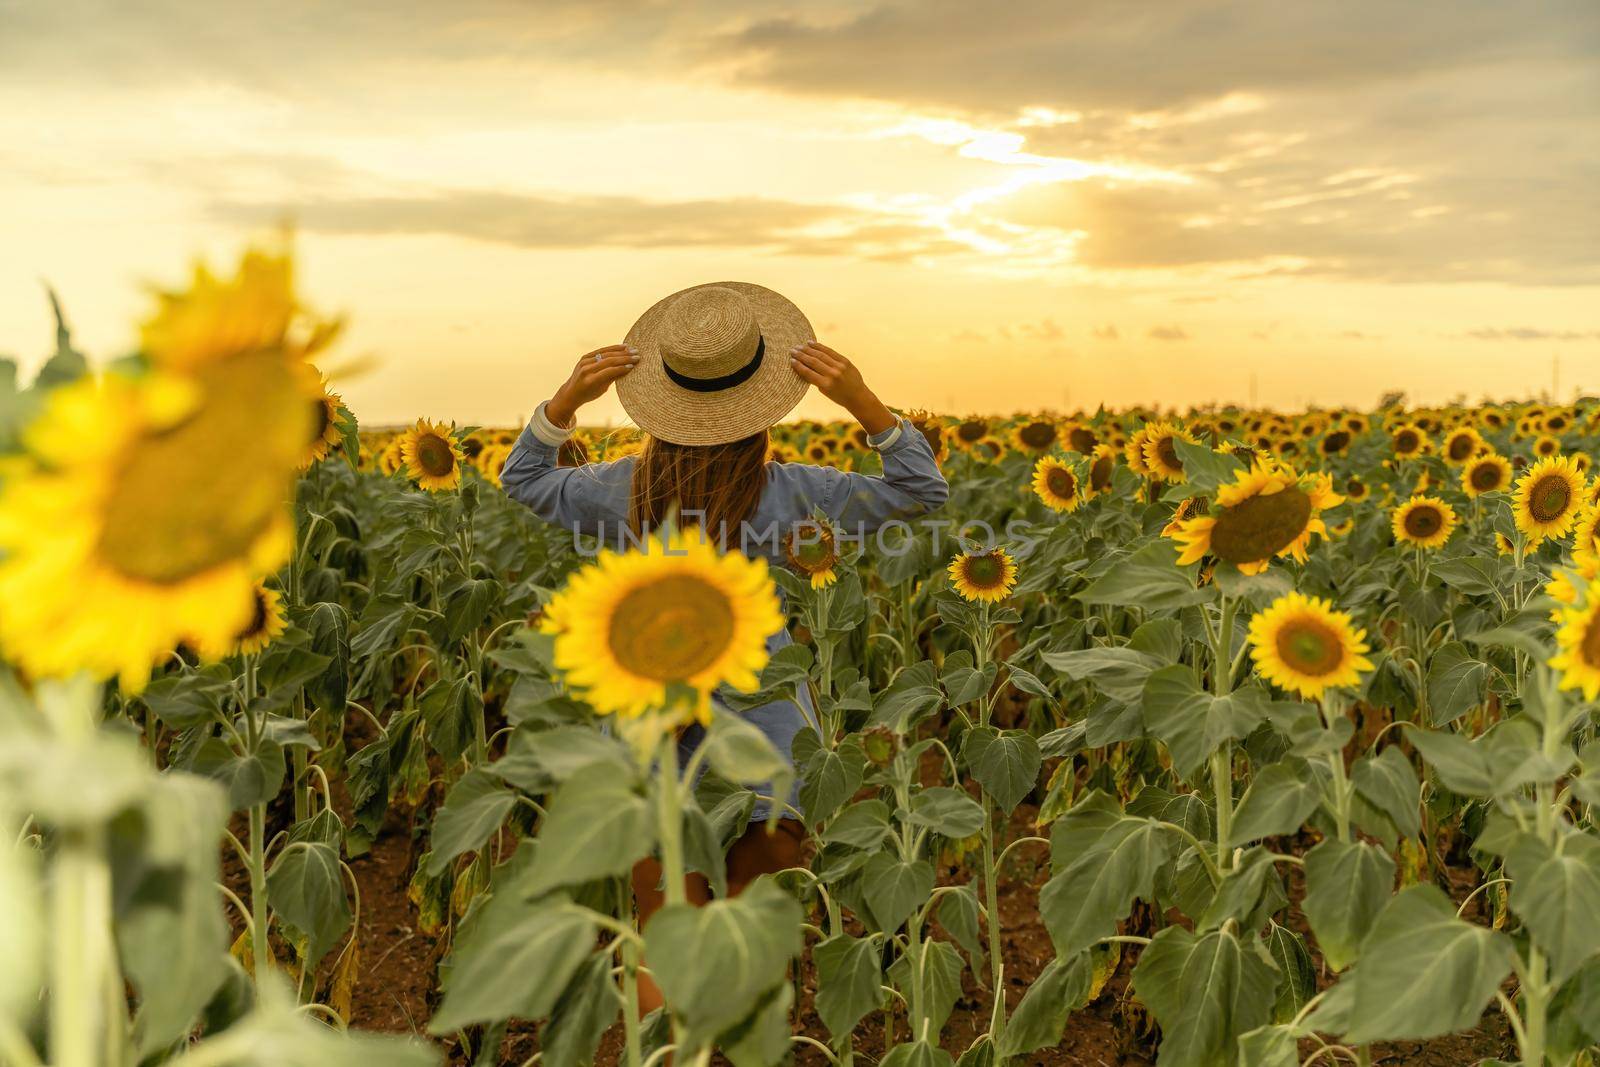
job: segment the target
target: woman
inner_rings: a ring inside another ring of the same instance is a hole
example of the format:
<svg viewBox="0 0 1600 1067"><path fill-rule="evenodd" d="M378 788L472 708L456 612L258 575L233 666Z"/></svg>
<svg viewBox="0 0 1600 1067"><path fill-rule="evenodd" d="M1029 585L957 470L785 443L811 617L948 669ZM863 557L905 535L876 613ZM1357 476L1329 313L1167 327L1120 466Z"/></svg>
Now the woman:
<svg viewBox="0 0 1600 1067"><path fill-rule="evenodd" d="M684 289L658 302L635 323L623 342L585 354L557 393L539 406L502 468L504 491L544 519L621 548L676 514L708 531L726 548L783 562L783 539L819 511L850 537L870 534L888 521L909 519L943 505L949 489L922 434L887 410L846 357L815 341L810 325L795 305L773 291L749 283L721 282ZM768 430L791 411L811 384L857 419L883 460L883 476L875 477L804 464L769 462ZM612 462L560 468L557 458L582 405L601 397L614 382L626 413L648 435L641 453ZM804 832L790 809L779 811L779 833L767 833L772 805L759 801L746 831L730 848L727 859L728 892L735 895L756 877L800 864ZM800 703L777 701L743 713L787 757L798 731L816 718L808 695ZM632 881L641 924L663 904L660 865L648 859L635 866ZM697 724L680 735L680 767L704 738ZM648 1012L662 1003L658 989L641 975L640 1010ZM693 874L686 885L687 899L702 904L710 898L706 880ZM781 629L768 640L769 654L792 642ZM797 787L787 801L798 807Z"/></svg>

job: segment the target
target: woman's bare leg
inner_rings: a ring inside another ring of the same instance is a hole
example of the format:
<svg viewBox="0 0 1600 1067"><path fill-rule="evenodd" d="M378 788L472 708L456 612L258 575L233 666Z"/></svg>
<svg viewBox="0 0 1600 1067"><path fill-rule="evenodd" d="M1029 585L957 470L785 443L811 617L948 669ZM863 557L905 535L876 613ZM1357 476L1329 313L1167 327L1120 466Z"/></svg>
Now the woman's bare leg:
<svg viewBox="0 0 1600 1067"><path fill-rule="evenodd" d="M662 870L659 860L652 857L640 861L634 865L631 878L640 931L644 930L650 917L664 905L665 899ZM662 994L650 975L641 971L637 977L637 989L640 1017L644 1016L663 1005ZM685 897L690 904L698 907L708 903L711 898L709 885L702 874L690 874L685 877Z"/></svg>
<svg viewBox="0 0 1600 1067"><path fill-rule="evenodd" d="M776 830L769 832L766 823L752 824L730 848L726 859L729 896L736 896L758 877L800 865L803 858L804 828L794 820L779 820ZM665 903L660 862L650 857L635 864L631 878L640 929L644 929L649 919ZM636 983L641 1017L663 1005L662 993L649 975L641 972ZM685 880L685 895L690 905L703 906L711 900L710 888L704 876L690 873Z"/></svg>

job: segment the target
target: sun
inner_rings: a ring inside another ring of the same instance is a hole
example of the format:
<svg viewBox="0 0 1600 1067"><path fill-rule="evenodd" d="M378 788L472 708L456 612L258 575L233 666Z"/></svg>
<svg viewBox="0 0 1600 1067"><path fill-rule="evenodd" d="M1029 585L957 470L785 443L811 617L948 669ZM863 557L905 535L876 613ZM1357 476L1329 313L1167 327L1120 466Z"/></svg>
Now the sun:
<svg viewBox="0 0 1600 1067"><path fill-rule="evenodd" d="M1248 638L1257 672L1264 679L1305 699L1318 699L1329 689L1358 685L1362 672L1372 670L1372 664L1364 655L1368 650L1365 631L1354 627L1350 615L1334 610L1329 601L1292 591L1252 618Z"/></svg>
<svg viewBox="0 0 1600 1067"><path fill-rule="evenodd" d="M635 552L602 551L593 563L575 573L546 608L540 628L554 635L554 661L570 685L601 714L635 718L657 710L685 711L701 722L709 722L711 692L724 685L746 692L754 690L768 658L767 640L785 625L766 561L718 551L696 530L674 531ZM693 695L687 708L669 707L678 686Z"/></svg>

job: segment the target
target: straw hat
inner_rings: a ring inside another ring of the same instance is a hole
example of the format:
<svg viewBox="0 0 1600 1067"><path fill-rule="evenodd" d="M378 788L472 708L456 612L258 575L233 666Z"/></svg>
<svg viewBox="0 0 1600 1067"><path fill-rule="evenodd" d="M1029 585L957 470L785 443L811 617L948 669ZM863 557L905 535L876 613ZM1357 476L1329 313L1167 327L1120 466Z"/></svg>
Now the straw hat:
<svg viewBox="0 0 1600 1067"><path fill-rule="evenodd" d="M656 438L681 445L710 445L731 442L768 428L782 420L801 399L809 385L790 368L790 348L815 338L809 322L793 303L772 290L751 283L728 281L692 286L662 299L645 312L629 330L624 341L638 349L639 363L617 382L617 393L625 411L636 425Z"/></svg>

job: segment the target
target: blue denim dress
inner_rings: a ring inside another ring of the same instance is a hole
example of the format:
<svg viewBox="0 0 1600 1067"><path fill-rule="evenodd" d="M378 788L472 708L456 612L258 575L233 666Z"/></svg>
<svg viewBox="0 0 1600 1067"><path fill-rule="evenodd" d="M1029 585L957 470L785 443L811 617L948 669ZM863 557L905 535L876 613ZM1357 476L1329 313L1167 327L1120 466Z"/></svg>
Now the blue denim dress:
<svg viewBox="0 0 1600 1067"><path fill-rule="evenodd" d="M849 539L871 536L891 522L908 522L941 506L948 497L948 485L927 442L910 423L902 421L867 440L881 455L883 475L871 476L801 463L767 463L767 484L748 526L751 536L729 538L729 545L783 566L783 535L819 510ZM519 437L500 473L503 490L547 522L620 549L632 543L628 526L634 457L576 467L558 467L557 456L570 431L555 426L546 416L542 403ZM817 725L809 694L802 692L799 704L785 699L742 712L786 758L800 729ZM691 726L680 738L680 767L704 739L701 727ZM767 639L769 654L793 642L786 628ZM752 819L769 818L770 805L758 800ZM788 801L798 809L798 782Z"/></svg>

